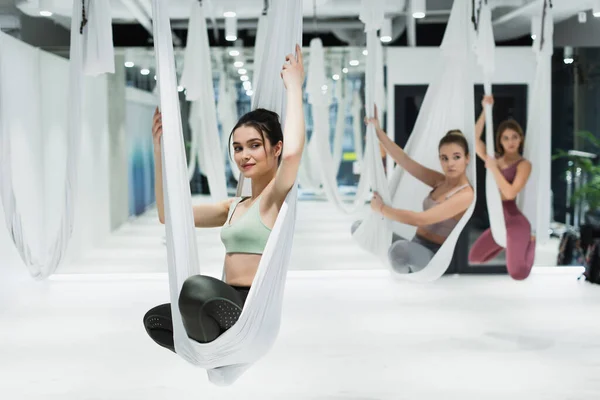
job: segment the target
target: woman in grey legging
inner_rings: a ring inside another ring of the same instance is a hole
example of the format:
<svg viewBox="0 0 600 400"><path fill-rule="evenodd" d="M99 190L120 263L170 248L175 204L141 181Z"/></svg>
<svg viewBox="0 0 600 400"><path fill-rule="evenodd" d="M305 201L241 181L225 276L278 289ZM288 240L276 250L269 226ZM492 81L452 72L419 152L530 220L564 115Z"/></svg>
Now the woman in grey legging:
<svg viewBox="0 0 600 400"><path fill-rule="evenodd" d="M466 169L470 159L468 144L463 134L458 130L451 130L441 140L438 147L439 157L443 173L427 168L409 157L398 145L393 142L381 128L376 117L372 119L365 119L365 123L374 125L381 144L399 166L432 189L423 202L423 211L419 212L397 209L383 203L379 194L375 192L371 204L372 209L387 218L402 223L418 227L415 237L410 241L394 234L393 242L388 252L390 262L395 271L402 273L416 272L424 268L434 256L474 199L474 192L466 176ZM356 221L351 228L353 233L362 221Z"/></svg>

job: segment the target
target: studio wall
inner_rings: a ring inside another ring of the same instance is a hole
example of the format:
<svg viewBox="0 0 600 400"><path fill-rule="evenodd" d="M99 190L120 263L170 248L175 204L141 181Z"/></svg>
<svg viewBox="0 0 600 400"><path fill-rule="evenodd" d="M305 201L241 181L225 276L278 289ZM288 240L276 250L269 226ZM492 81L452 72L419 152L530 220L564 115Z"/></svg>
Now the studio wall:
<svg viewBox="0 0 600 400"><path fill-rule="evenodd" d="M152 119L158 100L152 93L129 87L126 90L126 124L128 155L129 201L129 216L136 216L146 211L147 208L155 203L154 188L154 162L152 136Z"/></svg>

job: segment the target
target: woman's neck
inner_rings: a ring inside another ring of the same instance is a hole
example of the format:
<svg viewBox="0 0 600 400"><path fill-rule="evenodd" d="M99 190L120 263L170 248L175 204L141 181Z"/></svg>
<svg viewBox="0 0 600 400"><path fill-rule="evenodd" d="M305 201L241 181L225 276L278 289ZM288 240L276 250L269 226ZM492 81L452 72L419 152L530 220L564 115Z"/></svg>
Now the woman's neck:
<svg viewBox="0 0 600 400"><path fill-rule="evenodd" d="M445 181L447 186L451 188L455 187L469 183L469 182L465 174L455 178L451 178L447 176L446 175Z"/></svg>
<svg viewBox="0 0 600 400"><path fill-rule="evenodd" d="M510 163L516 161L521 158L521 155L517 152L515 153L503 153L505 154L501 157L503 158L505 162Z"/></svg>
<svg viewBox="0 0 600 400"><path fill-rule="evenodd" d="M251 179L252 195L252 199L256 198L261 195L265 188L272 182L275 177L277 170L274 171L274 172L266 174L260 177L253 178Z"/></svg>

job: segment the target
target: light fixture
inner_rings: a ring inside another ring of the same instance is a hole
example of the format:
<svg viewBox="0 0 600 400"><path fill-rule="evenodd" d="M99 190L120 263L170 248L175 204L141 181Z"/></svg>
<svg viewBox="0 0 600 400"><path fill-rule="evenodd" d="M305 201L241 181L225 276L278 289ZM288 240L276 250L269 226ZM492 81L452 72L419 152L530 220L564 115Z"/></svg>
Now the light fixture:
<svg viewBox="0 0 600 400"><path fill-rule="evenodd" d="M247 90L246 93L247 96L251 96L255 93L251 90Z"/></svg>
<svg viewBox="0 0 600 400"><path fill-rule="evenodd" d="M332 77L332 79L337 81L338 80L340 79L340 75L338 74L334 74Z"/></svg>
<svg viewBox="0 0 600 400"><path fill-rule="evenodd" d="M327 85L323 85L321 88L321 89L323 92L327 91L328 87Z"/></svg>
<svg viewBox="0 0 600 400"><path fill-rule="evenodd" d="M235 63L234 61L234 67L239 68L243 67L244 66L244 62L240 61L236 61Z"/></svg>
<svg viewBox="0 0 600 400"><path fill-rule="evenodd" d="M235 17L227 17L229 18L225 18L225 39L228 41L236 41L237 39L237 18Z"/></svg>
<svg viewBox="0 0 600 400"><path fill-rule="evenodd" d="M426 7L425 0L410 0L410 10L413 17L413 18L417 19L421 19L425 17L426 15Z"/></svg>
<svg viewBox="0 0 600 400"><path fill-rule="evenodd" d="M178 92L182 92L184 91L184 87L182 86L178 86L177 88Z"/></svg>
<svg viewBox="0 0 600 400"><path fill-rule="evenodd" d="M39 14L44 17L49 17L53 15L52 11L50 11L52 8L52 0L39 0L38 7L39 5Z"/></svg>
<svg viewBox="0 0 600 400"><path fill-rule="evenodd" d="M571 64L574 62L573 53L573 47L569 46L566 46L565 45L563 58L564 64Z"/></svg>
<svg viewBox="0 0 600 400"><path fill-rule="evenodd" d="M538 32L540 32L541 25L541 21L539 16L533 16L531 20L531 36L532 40L536 40Z"/></svg>
<svg viewBox="0 0 600 400"><path fill-rule="evenodd" d="M344 67L342 70L343 73L346 74L348 73L348 68Z"/></svg>
<svg viewBox="0 0 600 400"><path fill-rule="evenodd" d="M154 75L154 80L157 81L157 75Z"/></svg>
<svg viewBox="0 0 600 400"><path fill-rule="evenodd" d="M392 41L392 22L390 18L386 18L383 22L380 33L380 38L381 42L386 43L388 43Z"/></svg>
<svg viewBox="0 0 600 400"><path fill-rule="evenodd" d="M247 70L243 68L239 68L241 69L238 69L238 74L243 75L247 74Z"/></svg>
<svg viewBox="0 0 600 400"><path fill-rule="evenodd" d="M124 64L125 67L130 68L134 67L135 65L135 63L131 61L126 61Z"/></svg>
<svg viewBox="0 0 600 400"><path fill-rule="evenodd" d="M235 57L239 56L240 52L238 50L232 49L234 50L230 50L229 53L230 56Z"/></svg>
<svg viewBox="0 0 600 400"><path fill-rule="evenodd" d="M357 66L361 63L359 61L354 59L355 60L350 60L349 63L349 65L353 66Z"/></svg>
<svg viewBox="0 0 600 400"><path fill-rule="evenodd" d="M584 11L582 11L578 13L578 22L581 23L586 23L587 21L587 13Z"/></svg>
<svg viewBox="0 0 600 400"><path fill-rule="evenodd" d="M251 82L249 81L244 81L243 84L243 88L246 90L251 90L252 86Z"/></svg>
<svg viewBox="0 0 600 400"><path fill-rule="evenodd" d="M594 3L592 13L594 17L599 18L600 16L600 0L594 0Z"/></svg>
<svg viewBox="0 0 600 400"><path fill-rule="evenodd" d="M245 82L249 80L249 77L246 75L242 75L240 78L241 81Z"/></svg>
<svg viewBox="0 0 600 400"><path fill-rule="evenodd" d="M369 55L368 54L368 50L364 49L366 50L363 50L362 54L365 56Z"/></svg>
<svg viewBox="0 0 600 400"><path fill-rule="evenodd" d="M149 75L150 71L149 69L145 68L144 68L140 70L140 73L143 75Z"/></svg>
<svg viewBox="0 0 600 400"><path fill-rule="evenodd" d="M224 12L223 16L227 18L229 18L236 17L236 13L233 11L228 11Z"/></svg>

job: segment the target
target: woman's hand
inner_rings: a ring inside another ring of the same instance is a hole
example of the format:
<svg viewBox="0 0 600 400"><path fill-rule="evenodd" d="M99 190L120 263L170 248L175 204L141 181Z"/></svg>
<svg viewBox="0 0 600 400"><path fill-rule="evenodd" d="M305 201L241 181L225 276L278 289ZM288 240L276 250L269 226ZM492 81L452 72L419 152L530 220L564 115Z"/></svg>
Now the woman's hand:
<svg viewBox="0 0 600 400"><path fill-rule="evenodd" d="M483 109L487 103L488 104L491 106L493 106L494 102L494 97L491 95L487 95L486 97L485 95L481 103L482 107Z"/></svg>
<svg viewBox="0 0 600 400"><path fill-rule="evenodd" d="M162 134L162 115L159 111L158 107L157 107L153 117L152 136L153 134L153 144L155 148L159 148L160 146L160 141Z"/></svg>
<svg viewBox="0 0 600 400"><path fill-rule="evenodd" d="M304 77L303 59L301 49L297 43L295 51L295 56L289 53L286 57L286 63L283 64L282 70L280 74L283 80L285 88L289 90L292 88L301 89L304 81Z"/></svg>
<svg viewBox="0 0 600 400"><path fill-rule="evenodd" d="M487 156L485 163L485 167L488 169L492 170L494 169L498 169L497 160L492 156Z"/></svg>
<svg viewBox="0 0 600 400"><path fill-rule="evenodd" d="M384 205L383 201L380 195L376 192L374 192L373 197L371 201L371 206L372 210L378 213L381 213Z"/></svg>
<svg viewBox="0 0 600 400"><path fill-rule="evenodd" d="M377 107L375 104L374 111L374 116L373 118L369 118L365 117L364 120L364 121L366 125L373 124L373 125L375 128L377 133L381 130L380 125L378 118L378 112Z"/></svg>

